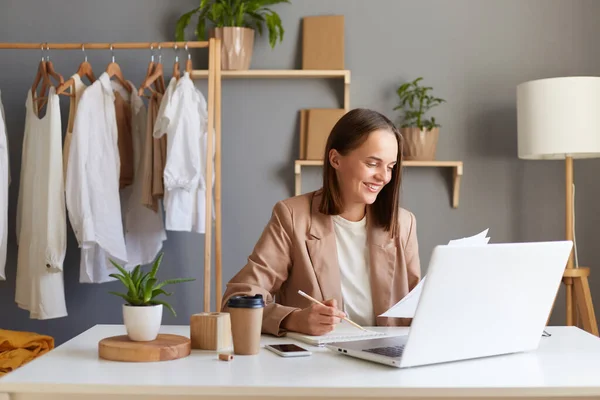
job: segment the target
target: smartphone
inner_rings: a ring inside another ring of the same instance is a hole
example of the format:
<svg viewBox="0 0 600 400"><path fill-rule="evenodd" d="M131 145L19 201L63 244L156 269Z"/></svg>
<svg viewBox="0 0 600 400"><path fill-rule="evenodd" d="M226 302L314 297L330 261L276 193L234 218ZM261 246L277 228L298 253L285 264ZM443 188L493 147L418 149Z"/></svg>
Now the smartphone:
<svg viewBox="0 0 600 400"><path fill-rule="evenodd" d="M280 356L285 357L294 357L309 356L313 353L295 344L273 344L264 346L269 350Z"/></svg>

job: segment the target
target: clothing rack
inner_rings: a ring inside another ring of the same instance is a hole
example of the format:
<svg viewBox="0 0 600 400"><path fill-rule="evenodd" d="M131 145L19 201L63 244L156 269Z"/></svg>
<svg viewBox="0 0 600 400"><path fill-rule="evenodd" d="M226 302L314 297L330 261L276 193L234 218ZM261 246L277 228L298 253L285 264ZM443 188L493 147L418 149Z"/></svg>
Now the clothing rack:
<svg viewBox="0 0 600 400"><path fill-rule="evenodd" d="M204 312L210 312L211 300L211 269L212 223L213 161L211 155L214 147L214 181L215 217L215 289L216 310L219 311L221 307L222 287L222 279L221 208L221 59L221 39L211 38L207 41L171 42L125 42L103 43L14 43L0 42L0 49L59 50L106 50L127 49L198 48L208 48L209 55L208 70L208 97L207 101L208 125L206 168L206 216L204 262ZM193 80L194 74L190 74Z"/></svg>

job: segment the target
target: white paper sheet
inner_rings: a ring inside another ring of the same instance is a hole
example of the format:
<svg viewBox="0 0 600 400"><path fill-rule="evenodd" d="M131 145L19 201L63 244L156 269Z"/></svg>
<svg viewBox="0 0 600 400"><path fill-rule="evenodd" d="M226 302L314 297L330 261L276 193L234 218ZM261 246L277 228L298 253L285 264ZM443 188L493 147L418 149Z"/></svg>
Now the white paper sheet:
<svg viewBox="0 0 600 400"><path fill-rule="evenodd" d="M415 314L422 290L423 285L426 279L425 275L420 281L406 296L380 316L385 317L408 318L413 318ZM485 229L485 230L474 236L463 238L450 240L448 245L459 246L479 245L488 244L490 239L487 235L489 229Z"/></svg>

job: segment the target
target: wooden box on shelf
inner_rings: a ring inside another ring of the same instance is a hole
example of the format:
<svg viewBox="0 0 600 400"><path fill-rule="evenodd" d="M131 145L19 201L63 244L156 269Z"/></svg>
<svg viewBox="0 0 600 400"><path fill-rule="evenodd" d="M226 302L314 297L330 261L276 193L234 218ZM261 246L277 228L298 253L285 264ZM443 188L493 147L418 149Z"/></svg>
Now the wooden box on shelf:
<svg viewBox="0 0 600 400"><path fill-rule="evenodd" d="M327 139L334 125L346 112L344 109L328 108L317 108L313 109L300 110L300 151L299 158L303 160L323 160Z"/></svg>
<svg viewBox="0 0 600 400"><path fill-rule="evenodd" d="M344 70L344 15L322 15L320 16L307 16L303 18L302 35L302 69L331 70Z"/></svg>

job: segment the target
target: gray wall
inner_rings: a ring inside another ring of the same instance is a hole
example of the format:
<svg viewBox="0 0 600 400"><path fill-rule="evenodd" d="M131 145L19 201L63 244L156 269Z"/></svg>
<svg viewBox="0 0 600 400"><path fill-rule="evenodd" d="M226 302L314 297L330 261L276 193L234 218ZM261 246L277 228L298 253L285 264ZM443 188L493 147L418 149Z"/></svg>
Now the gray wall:
<svg viewBox="0 0 600 400"><path fill-rule="evenodd" d="M515 93L517 84L532 79L565 75L595 75L600 68L600 57L596 54L600 2L575 0L453 0L369 0L294 0L292 5L277 6L286 29L285 42L271 51L265 38L257 40L252 68L300 68L301 18L306 15L343 14L346 19L346 66L352 71L351 107L370 107L397 119L395 87L420 75L448 102L434 114L442 124L438 159L465 161L459 209L450 208L450 172L436 169L406 169L402 190L403 205L417 215L422 266L425 274L432 246L489 228L493 242L562 239L564 235L564 168L562 162L517 160ZM342 85L320 80L234 80L223 82L223 277L225 282L242 267L271 212L274 203L293 194L293 160L298 153L297 111L305 107L341 107ZM94 285L78 283L79 250L70 230L65 278L69 317L46 321L30 320L27 312L17 308L14 302L16 254L15 219L26 92L34 77L40 52L1 50L0 87L7 116L14 183L10 191L10 239L6 282L0 282L0 327L49 333L60 343L98 323L121 323L120 300L106 293L119 287L116 283ZM0 18L0 41L17 42L144 41L170 39L178 15L197 4L195 0L49 1L21 0L17 2L4 1ZM189 315L202 309L202 266L204 237L196 234L168 232L162 276L195 276L198 281L178 287L172 300L179 317L165 313L164 324L187 324ZM596 178L597 160L575 162L578 248L580 264L595 267L600 252L595 245L600 217L595 216L600 183ZM149 51L115 52L126 77L139 84L144 77ZM74 72L82 58L80 51L50 53L57 70L67 77ZM109 51L88 51L89 58L96 71L101 71L109 60ZM319 168L304 171L303 190L319 188ZM594 271L591 281L596 302L600 302L600 272ZM564 303L560 297L552 322L564 325ZM206 68L205 50L194 51L197 67ZM170 74L173 52L165 50L163 59ZM66 119L68 101L61 99Z"/></svg>

